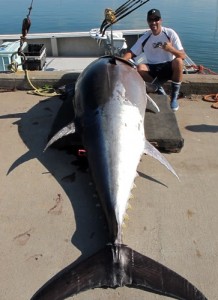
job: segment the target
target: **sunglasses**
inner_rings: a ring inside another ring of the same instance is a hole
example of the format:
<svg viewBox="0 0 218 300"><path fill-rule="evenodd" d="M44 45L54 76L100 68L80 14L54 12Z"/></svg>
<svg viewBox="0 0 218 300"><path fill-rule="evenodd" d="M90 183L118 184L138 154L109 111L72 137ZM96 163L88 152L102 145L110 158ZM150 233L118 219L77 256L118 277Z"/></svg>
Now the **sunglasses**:
<svg viewBox="0 0 218 300"><path fill-rule="evenodd" d="M156 22L160 21L160 17L156 17L154 18L150 18L149 17L148 22Z"/></svg>

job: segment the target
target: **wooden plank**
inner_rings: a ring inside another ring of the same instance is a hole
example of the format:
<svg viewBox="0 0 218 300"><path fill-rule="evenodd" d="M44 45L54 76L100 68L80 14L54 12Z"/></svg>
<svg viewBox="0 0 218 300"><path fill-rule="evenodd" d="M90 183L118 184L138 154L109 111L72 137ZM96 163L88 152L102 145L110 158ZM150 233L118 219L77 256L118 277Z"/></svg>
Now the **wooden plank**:
<svg viewBox="0 0 218 300"><path fill-rule="evenodd" d="M147 109L145 116L145 134L147 139L157 148L161 151L168 152L180 152L180 151L184 144L184 140L181 135L177 122L176 118L176 114L170 109L168 97L160 95L154 94L150 94L151 98L156 102L160 109L160 113L153 113L155 112ZM73 117L72 97L68 96L64 101L58 113L59 117L54 120L49 136L50 139L53 135L67 124L70 123ZM71 144L71 136L67 136L52 145L58 148L63 148Z"/></svg>
<svg viewBox="0 0 218 300"><path fill-rule="evenodd" d="M180 152L184 144L184 140L181 135L178 125L176 117L176 113L172 111L169 104L170 102L168 96L161 95L155 94L150 94L150 96L156 103L160 109L160 113L155 113L148 108L145 115L145 134L147 139L156 147L160 150L166 152Z"/></svg>

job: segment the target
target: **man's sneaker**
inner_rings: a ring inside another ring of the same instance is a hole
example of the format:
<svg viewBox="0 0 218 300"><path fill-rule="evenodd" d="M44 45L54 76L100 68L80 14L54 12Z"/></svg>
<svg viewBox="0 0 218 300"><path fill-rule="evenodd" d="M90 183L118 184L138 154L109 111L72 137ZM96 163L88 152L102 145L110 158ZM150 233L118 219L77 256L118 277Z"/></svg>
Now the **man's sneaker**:
<svg viewBox="0 0 218 300"><path fill-rule="evenodd" d="M178 101L176 100L171 100L170 106L173 111L177 111L179 108Z"/></svg>

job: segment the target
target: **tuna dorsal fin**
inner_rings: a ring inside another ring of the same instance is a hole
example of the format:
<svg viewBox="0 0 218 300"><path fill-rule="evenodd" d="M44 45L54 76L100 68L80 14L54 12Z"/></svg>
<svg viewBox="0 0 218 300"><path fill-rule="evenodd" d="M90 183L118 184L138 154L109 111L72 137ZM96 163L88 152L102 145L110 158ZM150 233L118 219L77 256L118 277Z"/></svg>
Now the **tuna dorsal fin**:
<svg viewBox="0 0 218 300"><path fill-rule="evenodd" d="M156 159L161 163L166 166L169 171L171 171L179 180L179 178L172 166L170 164L164 156L147 140L145 140L145 142L144 153L151 156Z"/></svg>
<svg viewBox="0 0 218 300"><path fill-rule="evenodd" d="M76 129L75 131L75 124L76 123L72 122L70 123L66 126L64 127L60 130L50 139L45 148L44 151L55 142L63 137L68 135L71 134L75 133Z"/></svg>

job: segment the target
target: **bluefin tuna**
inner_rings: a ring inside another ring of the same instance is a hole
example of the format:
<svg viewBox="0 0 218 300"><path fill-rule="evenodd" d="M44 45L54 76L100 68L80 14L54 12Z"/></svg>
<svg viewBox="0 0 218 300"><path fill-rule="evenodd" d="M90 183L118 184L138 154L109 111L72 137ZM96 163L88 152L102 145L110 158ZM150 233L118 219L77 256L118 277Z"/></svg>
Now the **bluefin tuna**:
<svg viewBox="0 0 218 300"><path fill-rule="evenodd" d="M174 170L161 153L146 140L144 130L144 121L146 108L148 99L155 107L155 104L146 93L146 85L134 67L128 62L120 58L112 56L106 56L98 59L89 65L81 74L76 83L73 101L74 115L72 122L59 131L49 142L47 147L64 136L75 133L80 135L87 157L90 170L99 198L105 214L109 230L108 243L105 247L87 259L75 265L70 266L53 278L46 284L33 296L31 300L60 300L89 289L104 287L114 288L124 286L135 287L177 299L186 300L206 300L205 296L187 280L165 266L137 252L122 243L122 226L130 197L139 162L143 154L147 154L157 159L168 168L171 172L177 176Z"/></svg>

